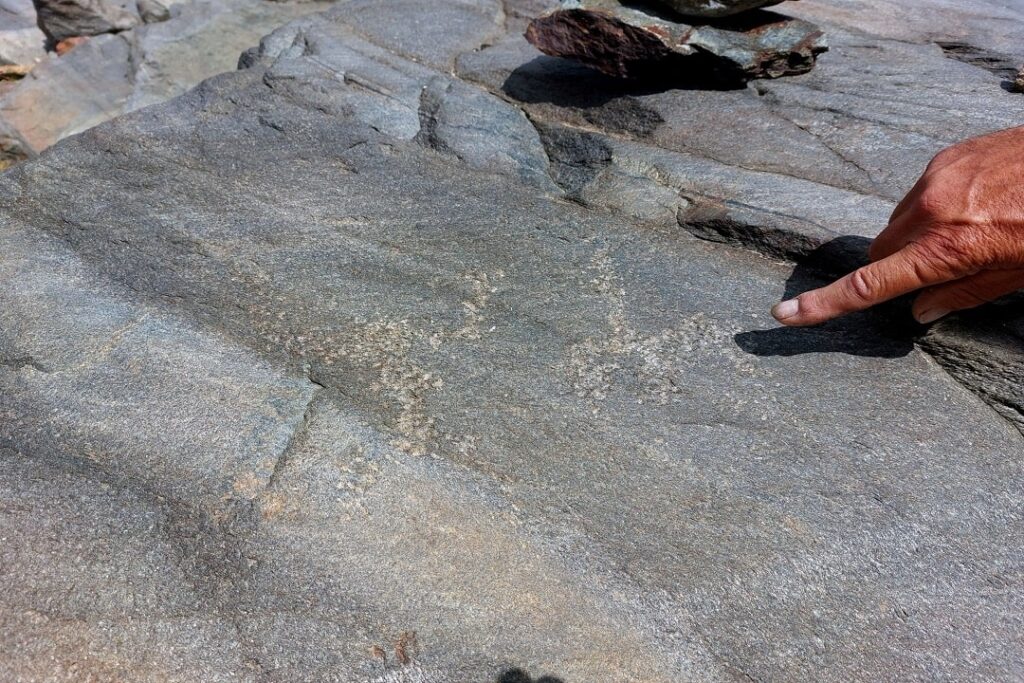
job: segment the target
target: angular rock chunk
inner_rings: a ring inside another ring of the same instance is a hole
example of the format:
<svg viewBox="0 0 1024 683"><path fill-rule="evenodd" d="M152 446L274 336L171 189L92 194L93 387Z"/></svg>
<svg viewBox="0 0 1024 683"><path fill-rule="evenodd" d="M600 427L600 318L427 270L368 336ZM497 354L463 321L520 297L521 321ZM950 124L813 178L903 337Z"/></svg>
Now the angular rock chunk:
<svg viewBox="0 0 1024 683"><path fill-rule="evenodd" d="M783 0L660 0L660 4L667 6L682 14L689 16L714 18L728 16L754 9L778 4Z"/></svg>
<svg viewBox="0 0 1024 683"><path fill-rule="evenodd" d="M29 64L45 56L45 37L37 26L35 10L31 0L0 0L0 65L11 64Z"/></svg>
<svg viewBox="0 0 1024 683"><path fill-rule="evenodd" d="M764 11L756 11L712 24L691 25L649 7L632 7L615 0L589 0L541 16L531 22L525 37L545 54L576 59L607 74L619 77L663 81L746 80L756 78L773 78L806 72L813 68L817 55L828 49L823 32L814 24Z"/></svg>
<svg viewBox="0 0 1024 683"><path fill-rule="evenodd" d="M140 16L145 23L155 23L168 20L170 17L170 10L163 4L157 0L138 0L137 5Z"/></svg>
<svg viewBox="0 0 1024 683"><path fill-rule="evenodd" d="M86 35L95 35L129 29L143 22L133 0L35 0L40 26L51 39L56 42L75 36Z"/></svg>
<svg viewBox="0 0 1024 683"><path fill-rule="evenodd" d="M34 151L15 129L0 117L0 171L18 162L34 156Z"/></svg>

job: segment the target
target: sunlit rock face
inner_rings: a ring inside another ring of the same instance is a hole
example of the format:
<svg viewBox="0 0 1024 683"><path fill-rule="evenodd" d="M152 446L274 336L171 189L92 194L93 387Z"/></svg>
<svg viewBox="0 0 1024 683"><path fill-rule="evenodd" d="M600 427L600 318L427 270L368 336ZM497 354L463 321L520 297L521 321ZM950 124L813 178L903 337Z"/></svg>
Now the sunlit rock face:
<svg viewBox="0 0 1024 683"><path fill-rule="evenodd" d="M0 176L0 681L161 681L415 683L1020 680L1024 656L1021 590L1024 314L1012 300L925 330L912 325L904 301L815 328L780 329L767 313L772 304L852 268L935 152L957 140L1024 121L1024 97L1007 91L988 60L954 59L923 32L892 38L850 22L862 0L805 0L784 7L826 29L832 47L809 73L719 87L634 82L538 52L522 35L531 20L556 7L543 0L350 1L277 29L246 50L241 66L181 95L85 130ZM957 0L951 32L989 21L975 3ZM935 3L907 0L923 16Z"/></svg>

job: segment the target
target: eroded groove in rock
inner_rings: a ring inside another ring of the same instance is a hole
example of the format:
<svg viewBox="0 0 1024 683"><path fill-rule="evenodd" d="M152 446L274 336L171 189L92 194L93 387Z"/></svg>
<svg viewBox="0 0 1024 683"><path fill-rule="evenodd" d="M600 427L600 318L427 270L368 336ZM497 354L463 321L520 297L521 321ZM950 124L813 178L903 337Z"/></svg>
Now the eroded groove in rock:
<svg viewBox="0 0 1024 683"><path fill-rule="evenodd" d="M1018 330L999 322L1001 318L1019 319L1020 302L1018 297L1009 302L959 314L955 319L939 323L919 341L921 346L933 356L940 365L962 384L980 397L1024 435L1024 401L1019 387L1024 386L1024 342Z"/></svg>
<svg viewBox="0 0 1024 683"><path fill-rule="evenodd" d="M597 135L560 126L548 126L541 124L535 124L550 162L549 172L556 183L571 197L579 199L579 192L587 185L605 168L612 163L612 149Z"/></svg>
<svg viewBox="0 0 1024 683"><path fill-rule="evenodd" d="M947 57L981 68L1002 78L1008 82L1013 82L1020 70L1021 66L1018 59L1000 52L975 46L968 43L948 40L936 42Z"/></svg>
<svg viewBox="0 0 1024 683"><path fill-rule="evenodd" d="M679 225L700 239L743 247L767 256L795 261L812 251L821 244L804 235L791 231L740 222L730 217L724 204L699 199L697 202L680 209L677 218Z"/></svg>

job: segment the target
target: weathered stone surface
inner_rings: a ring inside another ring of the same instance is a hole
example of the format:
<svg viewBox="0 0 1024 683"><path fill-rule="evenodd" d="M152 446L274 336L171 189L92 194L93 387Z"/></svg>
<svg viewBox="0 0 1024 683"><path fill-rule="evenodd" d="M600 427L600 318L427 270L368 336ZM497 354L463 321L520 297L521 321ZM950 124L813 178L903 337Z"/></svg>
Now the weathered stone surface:
<svg viewBox="0 0 1024 683"><path fill-rule="evenodd" d="M29 65L45 56L46 37L37 26L35 9L32 0L0 0L0 65L9 64Z"/></svg>
<svg viewBox="0 0 1024 683"><path fill-rule="evenodd" d="M28 143L24 141L20 134L2 119L0 119L0 172L13 164L31 157L34 151Z"/></svg>
<svg viewBox="0 0 1024 683"><path fill-rule="evenodd" d="M273 32L244 57L245 70L212 79L183 96L95 127L0 176L0 282L0 368L0 582L1 679L442 682L523 680L514 669L570 681L891 680L1011 680L1021 677L1024 509L1021 436L1011 419L1023 385L1010 382L1021 328L1013 310L980 312L951 345L953 320L933 330L919 349L898 305L806 331L775 329L766 310L782 295L815 285L829 269L847 267L866 241L836 236L876 233L920 161L954 136L1001 125L1019 114L1020 98L999 89L997 75L945 56L941 49L848 32L813 74L732 91L627 91L621 82L531 51L514 12L491 2L404 3L405 23L388 23L393 8L353 2ZM695 239L690 232L802 259L797 268L736 247Z"/></svg>
<svg viewBox="0 0 1024 683"><path fill-rule="evenodd" d="M835 25L876 37L917 43L939 41L952 41L970 45L977 49L1012 55L1024 61L1024 7L1020 3L1001 0L927 0L926 5L919 2L892 2L888 0L836 0L806 2L802 1L786 3L785 12L819 23Z"/></svg>
<svg viewBox="0 0 1024 683"><path fill-rule="evenodd" d="M93 37L57 58L49 58L37 65L30 74L0 98L0 114L34 150L41 151L62 137L82 131L120 113L132 90L131 77L131 45L122 34L106 34Z"/></svg>
<svg viewBox="0 0 1024 683"><path fill-rule="evenodd" d="M89 36L129 29L142 23L134 0L35 0L40 28L55 42L81 35Z"/></svg>
<svg viewBox="0 0 1024 683"><path fill-rule="evenodd" d="M585 0L536 18L527 28L526 38L545 54L573 58L612 76L656 81L669 85L684 82L712 83L804 73L812 68L818 55L828 49L823 34L817 26L769 12L757 11L711 25L690 25L650 5L638 6L616 0Z"/></svg>
<svg viewBox="0 0 1024 683"><path fill-rule="evenodd" d="M169 8L157 0L137 0L137 9L142 20L146 23L155 23L169 19L171 15Z"/></svg>

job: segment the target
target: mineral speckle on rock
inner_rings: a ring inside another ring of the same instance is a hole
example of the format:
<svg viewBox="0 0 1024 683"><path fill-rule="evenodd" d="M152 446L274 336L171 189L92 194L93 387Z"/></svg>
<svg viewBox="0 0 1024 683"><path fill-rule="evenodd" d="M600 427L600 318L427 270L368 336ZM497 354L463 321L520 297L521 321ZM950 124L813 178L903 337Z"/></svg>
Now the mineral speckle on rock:
<svg viewBox="0 0 1024 683"><path fill-rule="evenodd" d="M584 0L535 18L526 29L526 39L547 55L573 58L610 75L637 80L655 80L669 84L676 82L727 82L805 73L812 68L818 55L828 49L823 31L813 24L762 10L749 12L712 23L690 24L647 5L637 6L617 0Z"/></svg>

